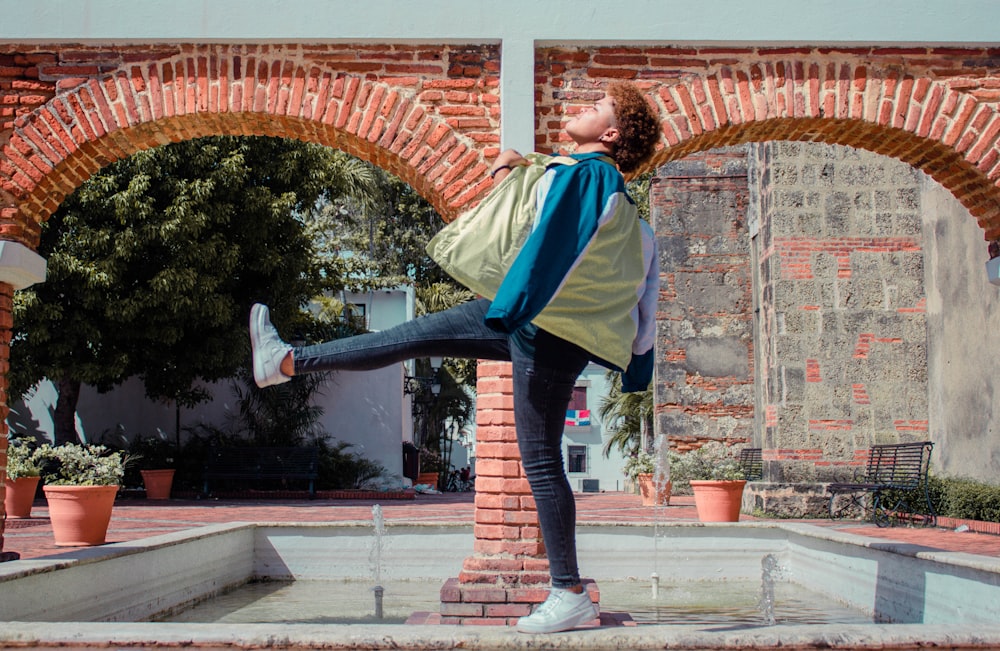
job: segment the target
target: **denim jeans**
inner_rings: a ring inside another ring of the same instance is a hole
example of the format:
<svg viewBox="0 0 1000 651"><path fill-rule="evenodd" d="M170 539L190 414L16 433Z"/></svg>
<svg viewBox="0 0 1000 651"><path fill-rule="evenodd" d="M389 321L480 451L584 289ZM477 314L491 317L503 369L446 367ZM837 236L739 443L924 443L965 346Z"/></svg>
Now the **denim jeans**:
<svg viewBox="0 0 1000 651"><path fill-rule="evenodd" d="M490 301L480 299L410 321L384 331L366 334L295 349L293 353L296 374L334 370L371 370L418 357L437 356L512 361L515 422L521 460L531 489L548 558L553 588L568 588L580 583L575 540L575 501L564 468L561 444L566 413L576 380L589 361L589 354L578 346L541 330L536 334L534 354L528 355L512 343L507 335L488 328L483 322Z"/></svg>

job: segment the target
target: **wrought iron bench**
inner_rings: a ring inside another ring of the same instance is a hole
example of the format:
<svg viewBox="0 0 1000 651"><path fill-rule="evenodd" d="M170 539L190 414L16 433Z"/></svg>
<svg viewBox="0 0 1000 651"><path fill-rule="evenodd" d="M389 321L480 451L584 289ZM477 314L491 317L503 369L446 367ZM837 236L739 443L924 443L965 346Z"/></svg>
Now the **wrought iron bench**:
<svg viewBox="0 0 1000 651"><path fill-rule="evenodd" d="M926 441L914 443L875 445L870 449L864 475L853 482L829 484L826 491L830 493L829 512L831 518L837 518L852 509L858 508L875 524L882 527L894 524L902 512L922 517L924 525L933 525L936 520L936 513L930 495L928 483L928 471L933 442ZM843 495L850 497L848 503L836 507L837 497Z"/></svg>
<svg viewBox="0 0 1000 651"><path fill-rule="evenodd" d="M744 475L744 478L748 481L759 481L763 479L763 473L762 452L761 448L743 448L740 452L739 463Z"/></svg>
<svg viewBox="0 0 1000 651"><path fill-rule="evenodd" d="M315 497L315 483L318 473L318 447L211 447L204 466L203 483L203 493L207 496L210 492L210 484L211 480L232 479L254 481L258 487L265 480L279 480L283 486L289 480L302 480L308 482L309 497Z"/></svg>

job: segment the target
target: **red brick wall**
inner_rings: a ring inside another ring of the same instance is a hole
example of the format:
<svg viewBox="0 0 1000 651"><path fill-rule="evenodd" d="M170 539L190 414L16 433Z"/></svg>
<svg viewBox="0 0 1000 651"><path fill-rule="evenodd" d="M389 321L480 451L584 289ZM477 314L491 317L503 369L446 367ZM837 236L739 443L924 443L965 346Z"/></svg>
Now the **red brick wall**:
<svg viewBox="0 0 1000 651"><path fill-rule="evenodd" d="M595 97L596 88L612 79L634 79L644 87L662 110L665 147L652 163L653 167L698 151L750 141L773 140L806 140L853 146L896 158L924 171L951 191L979 221L989 239L1000 238L1000 205L996 183L1000 176L1000 118L997 114L1000 84L996 48L962 48L934 47L891 48L871 47L843 48L786 47L782 48L623 46L587 48L545 47L536 54L536 81L539 99L537 143L542 150L557 147L564 142L557 129L564 117Z"/></svg>
<svg viewBox="0 0 1000 651"><path fill-rule="evenodd" d="M0 45L0 238L35 246L39 224L85 179L106 164L140 150L169 142L220 133L293 137L333 146L382 166L416 187L448 220L482 197L490 185L484 174L499 145L499 45L197 45L144 46ZM895 158L926 172L955 195L978 220L988 239L1000 239L1000 115L1000 75L995 62L1000 50L989 48L781 48L625 46L539 49L536 55L537 148L548 151L566 144L560 130L565 117L599 96L599 86L611 79L636 79L662 111L664 146L649 166L655 167L699 151L752 141L804 140L856 146ZM6 346L0 349L0 366L7 364ZM9 308L0 304L0 315L9 321ZM780 416L770 409L768 423Z"/></svg>
<svg viewBox="0 0 1000 651"><path fill-rule="evenodd" d="M69 192L100 167L145 148L206 135L220 134L284 136L326 144L373 162L399 175L426 196L445 217L452 217L460 207L481 196L489 185L484 173L499 144L498 47L481 45L453 46L366 45L350 46L243 46L24 47L0 45L0 237L35 245L38 221L46 218Z"/></svg>
<svg viewBox="0 0 1000 651"><path fill-rule="evenodd" d="M752 440L754 428L754 357L751 261L747 224L748 197L747 158L745 147L695 154L682 161L671 162L658 169L650 189L651 214L660 250L661 295L658 307L657 352L655 387L656 434L666 436L674 450L686 451L710 439L725 440L733 444Z"/></svg>

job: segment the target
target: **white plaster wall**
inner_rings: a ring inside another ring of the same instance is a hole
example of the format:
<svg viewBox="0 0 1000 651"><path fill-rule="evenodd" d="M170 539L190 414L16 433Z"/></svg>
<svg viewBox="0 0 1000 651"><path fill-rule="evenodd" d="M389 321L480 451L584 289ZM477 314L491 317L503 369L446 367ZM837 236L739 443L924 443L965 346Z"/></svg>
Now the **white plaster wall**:
<svg viewBox="0 0 1000 651"><path fill-rule="evenodd" d="M829 43L834 42L996 42L1000 4L992 0L814 0L761 0L752 3L729 0L705 0L695 3L678 0L507 0L500 4L486 0L368 0L363 6L349 0L127 0L0 0L0 40L49 40L53 39L123 41L314 41L388 39L437 41L499 40L542 41L565 40L643 40L665 42Z"/></svg>
<svg viewBox="0 0 1000 651"><path fill-rule="evenodd" d="M613 449L606 459L602 453L604 442L609 435L600 419L598 411L601 401L607 394L607 383L605 377L605 369L595 364L589 364L578 380L577 385L586 384L588 388L587 398L588 408L591 412L591 425L587 427L567 427L563 439L563 450L564 464L568 462L568 445L586 445L588 449L587 462L587 473L567 473L573 491L582 491L582 479L597 479L601 491L624 491L625 476L622 470L625 461L617 449Z"/></svg>
<svg viewBox="0 0 1000 651"><path fill-rule="evenodd" d="M402 441L412 438L412 424L408 402L403 400L403 365L397 364L387 368L365 372L340 372L332 375L316 401L325 411L320 423L332 438L355 445L351 450L384 466L392 482L402 481ZM129 439L135 435L152 436L160 429L171 441L175 434L175 410L173 405L147 400L140 381L130 380L112 392L100 394L90 387L83 387L77 409L77 429L85 441L99 441L104 433L113 434L120 424ZM34 433L52 440L52 417L56 396L50 383L44 382L26 402L14 404L9 422L14 431ZM229 383L213 384L214 399L193 409L181 409L181 429L201 423L223 427L238 409Z"/></svg>
<svg viewBox="0 0 1000 651"><path fill-rule="evenodd" d="M1000 447L997 443L1000 430L1000 410L996 405L996 393L1000 388L997 370L1000 366L1000 288L988 283L985 269L988 253L982 230L971 215L950 193L925 175L921 182L921 203L924 219L925 267L927 303L930 438L936 442L932 460L933 470L949 476L961 476L993 481L1000 475Z"/></svg>

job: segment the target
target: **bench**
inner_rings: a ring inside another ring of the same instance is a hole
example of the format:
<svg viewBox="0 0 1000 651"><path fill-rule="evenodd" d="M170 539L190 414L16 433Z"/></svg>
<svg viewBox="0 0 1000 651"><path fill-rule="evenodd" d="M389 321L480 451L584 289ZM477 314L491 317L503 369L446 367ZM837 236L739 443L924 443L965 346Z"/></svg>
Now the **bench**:
<svg viewBox="0 0 1000 651"><path fill-rule="evenodd" d="M203 484L203 494L209 495L211 480L232 479L255 481L258 486L265 480L280 480L283 486L289 480L300 480L308 482L308 490L311 498L315 496L315 481L318 475L318 447L211 447L204 465Z"/></svg>
<svg viewBox="0 0 1000 651"><path fill-rule="evenodd" d="M761 448L744 448L740 451L739 464L746 481L759 481L763 479L763 473L762 452Z"/></svg>
<svg viewBox="0 0 1000 651"><path fill-rule="evenodd" d="M928 470L933 443L929 441L911 443L876 445L870 449L864 475L853 482L829 484L826 491L830 493L829 512L831 518L837 518L853 507L858 507L880 528L894 523L901 512L922 516L924 525L933 525L936 520L936 514L930 496L928 481ZM840 494L850 497L849 503L838 508L834 503ZM866 503L862 502L866 495L871 498Z"/></svg>

